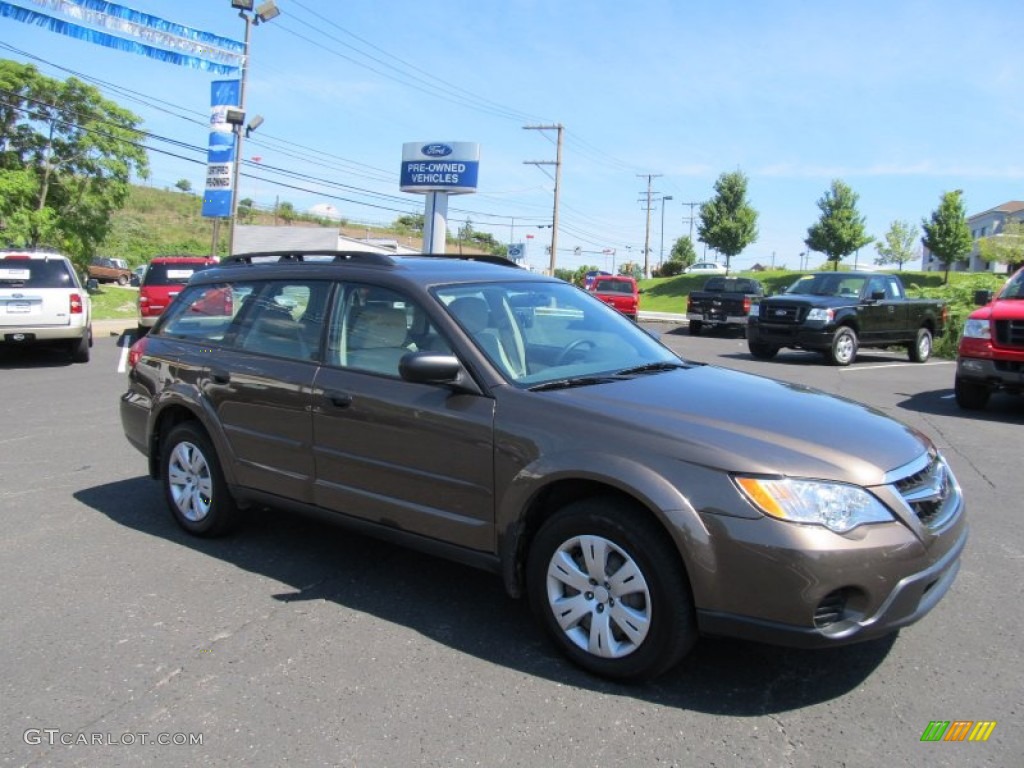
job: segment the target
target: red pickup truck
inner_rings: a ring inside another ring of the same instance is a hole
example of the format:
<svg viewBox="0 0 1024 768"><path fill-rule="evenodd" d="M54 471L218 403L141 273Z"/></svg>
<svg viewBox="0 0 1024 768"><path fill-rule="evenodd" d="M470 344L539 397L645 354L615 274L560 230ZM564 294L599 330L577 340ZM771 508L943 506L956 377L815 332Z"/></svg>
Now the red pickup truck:
<svg viewBox="0 0 1024 768"><path fill-rule="evenodd" d="M597 298L613 307L631 319L636 320L639 306L639 291L635 278L627 276L605 276L599 275L595 277L591 291Z"/></svg>
<svg viewBox="0 0 1024 768"><path fill-rule="evenodd" d="M1024 393L1024 267L1015 273L993 297L992 291L978 291L975 295L975 303L982 306L970 314L966 322L959 342L955 380L955 398L960 407L969 410L984 409L992 393L1000 390L1018 394Z"/></svg>

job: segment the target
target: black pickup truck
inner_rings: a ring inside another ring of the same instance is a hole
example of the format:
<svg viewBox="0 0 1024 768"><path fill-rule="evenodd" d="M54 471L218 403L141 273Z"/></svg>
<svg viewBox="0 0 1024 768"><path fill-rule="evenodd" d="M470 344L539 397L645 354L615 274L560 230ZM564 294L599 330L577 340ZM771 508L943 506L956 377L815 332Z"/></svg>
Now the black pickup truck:
<svg viewBox="0 0 1024 768"><path fill-rule="evenodd" d="M859 347L906 346L911 362L924 362L931 356L933 338L944 334L948 311L944 301L907 298L903 284L897 275L866 272L822 272L803 275L781 294L764 298L751 313L747 327L748 349L756 359L772 359L782 347L819 351L830 364L845 366L853 362Z"/></svg>
<svg viewBox="0 0 1024 768"><path fill-rule="evenodd" d="M710 278L705 282L703 290L691 292L688 296L687 305L687 316L690 335L699 335L704 327L714 328L745 327L751 307L763 296L763 286L759 281L747 278L716 276Z"/></svg>

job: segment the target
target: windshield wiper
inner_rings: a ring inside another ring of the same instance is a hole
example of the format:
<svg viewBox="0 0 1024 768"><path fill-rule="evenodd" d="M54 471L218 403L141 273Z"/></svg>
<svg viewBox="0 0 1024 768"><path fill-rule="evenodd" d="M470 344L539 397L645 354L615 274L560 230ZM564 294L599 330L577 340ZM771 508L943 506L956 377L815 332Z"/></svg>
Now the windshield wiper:
<svg viewBox="0 0 1024 768"><path fill-rule="evenodd" d="M680 362L662 361L629 368L619 371L616 375L620 377L626 377L639 374L653 373L684 368L689 368L686 364Z"/></svg>
<svg viewBox="0 0 1024 768"><path fill-rule="evenodd" d="M619 380L619 376L582 376L555 380L529 387L527 391L536 391L534 392L562 389L606 383Z"/></svg>

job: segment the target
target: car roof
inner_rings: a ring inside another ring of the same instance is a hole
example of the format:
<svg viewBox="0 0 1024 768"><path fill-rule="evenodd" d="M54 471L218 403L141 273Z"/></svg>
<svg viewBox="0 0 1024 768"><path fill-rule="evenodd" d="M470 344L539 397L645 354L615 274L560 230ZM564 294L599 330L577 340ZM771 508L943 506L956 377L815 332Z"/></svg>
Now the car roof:
<svg viewBox="0 0 1024 768"><path fill-rule="evenodd" d="M217 263L217 260L212 257L190 256L181 255L183 256L160 256L152 258L150 263L197 263L210 264Z"/></svg>
<svg viewBox="0 0 1024 768"><path fill-rule="evenodd" d="M11 250L13 251L0 251L0 258L25 259L36 259L40 260L53 259L69 260L65 255L55 252L25 251Z"/></svg>
<svg viewBox="0 0 1024 768"><path fill-rule="evenodd" d="M557 279L524 270L505 258L491 256L447 254L421 254L401 256L366 252L297 250L264 252L235 255L224 260L217 266L197 274L193 281L212 282L238 279L244 275L266 279L287 275L291 277L300 275L336 278L346 275L357 276L371 273L421 285L430 285L462 282L491 282L526 281L549 282Z"/></svg>

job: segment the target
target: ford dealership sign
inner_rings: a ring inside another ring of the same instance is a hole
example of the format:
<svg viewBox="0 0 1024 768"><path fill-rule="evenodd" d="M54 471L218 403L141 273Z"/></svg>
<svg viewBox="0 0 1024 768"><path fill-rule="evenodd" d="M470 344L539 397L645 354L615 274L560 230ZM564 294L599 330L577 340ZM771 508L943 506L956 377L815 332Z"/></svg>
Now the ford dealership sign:
<svg viewBox="0 0 1024 768"><path fill-rule="evenodd" d="M458 142L410 142L404 144L400 180L401 191L414 193L445 192L456 194L476 192L480 151L478 143Z"/></svg>

